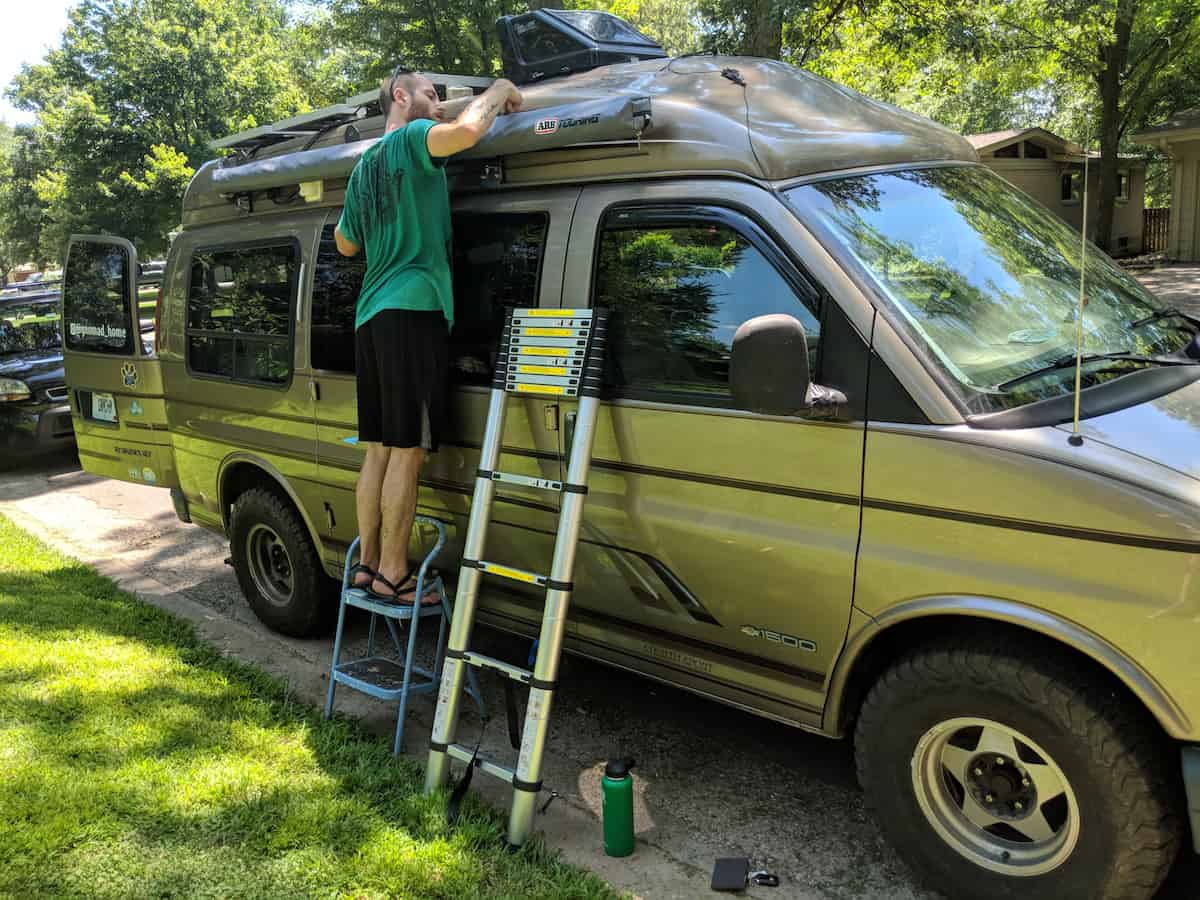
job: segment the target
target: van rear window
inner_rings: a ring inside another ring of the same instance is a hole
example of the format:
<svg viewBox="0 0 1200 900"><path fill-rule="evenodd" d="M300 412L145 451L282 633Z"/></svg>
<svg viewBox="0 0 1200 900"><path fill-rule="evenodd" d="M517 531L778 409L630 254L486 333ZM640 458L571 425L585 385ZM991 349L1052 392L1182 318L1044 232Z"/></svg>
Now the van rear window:
<svg viewBox="0 0 1200 900"><path fill-rule="evenodd" d="M68 350L124 355L133 355L135 334L128 305L128 255L122 247L115 244L79 241L71 244L64 275L65 342Z"/></svg>
<svg viewBox="0 0 1200 900"><path fill-rule="evenodd" d="M291 376L292 308L297 286L298 250L294 243L198 250L191 262L186 325L188 367L193 372L232 380L271 384L286 384Z"/></svg>

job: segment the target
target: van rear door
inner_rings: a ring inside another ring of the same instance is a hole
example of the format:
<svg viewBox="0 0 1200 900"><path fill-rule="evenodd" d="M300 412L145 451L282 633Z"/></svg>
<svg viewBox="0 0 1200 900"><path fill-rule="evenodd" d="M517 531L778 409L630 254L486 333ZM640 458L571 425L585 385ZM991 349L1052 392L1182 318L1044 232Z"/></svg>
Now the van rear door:
<svg viewBox="0 0 1200 900"><path fill-rule="evenodd" d="M138 261L134 246L122 237L74 235L69 242L63 278L63 340L65 372L79 457L84 470L116 479L165 487L179 486L167 420L161 370L149 337L143 342L138 311Z"/></svg>

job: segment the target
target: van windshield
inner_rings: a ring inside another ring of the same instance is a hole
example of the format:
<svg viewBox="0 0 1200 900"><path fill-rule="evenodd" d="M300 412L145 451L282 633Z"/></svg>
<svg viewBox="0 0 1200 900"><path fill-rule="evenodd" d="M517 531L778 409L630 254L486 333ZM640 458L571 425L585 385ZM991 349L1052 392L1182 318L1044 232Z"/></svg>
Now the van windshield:
<svg viewBox="0 0 1200 900"><path fill-rule="evenodd" d="M58 302L37 303L6 303L0 306L0 356L30 351L57 349L61 347L61 332Z"/></svg>
<svg viewBox="0 0 1200 900"><path fill-rule="evenodd" d="M834 249L843 248L891 301L899 322L959 389L959 399L969 411L983 414L1073 392L1081 254L1080 234L1046 208L981 166L958 166L880 173L805 184L786 192L792 207ZM1191 341L1195 328L1174 314L1156 317L1163 304L1089 242L1085 259L1087 301L1083 318L1084 388L1160 363L1153 358L1177 353ZM1141 357L1143 361L1104 358L1113 354Z"/></svg>

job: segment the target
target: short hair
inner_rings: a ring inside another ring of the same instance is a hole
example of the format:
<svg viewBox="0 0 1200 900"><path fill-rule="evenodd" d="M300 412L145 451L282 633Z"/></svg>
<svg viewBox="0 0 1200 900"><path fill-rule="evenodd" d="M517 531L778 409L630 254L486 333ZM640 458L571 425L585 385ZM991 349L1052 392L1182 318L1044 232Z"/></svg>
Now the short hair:
<svg viewBox="0 0 1200 900"><path fill-rule="evenodd" d="M394 101L394 90L397 85L402 86L411 93L412 76L416 74L416 71L401 64L394 67L390 75L381 82L379 100L381 111L385 118L389 115L391 107Z"/></svg>

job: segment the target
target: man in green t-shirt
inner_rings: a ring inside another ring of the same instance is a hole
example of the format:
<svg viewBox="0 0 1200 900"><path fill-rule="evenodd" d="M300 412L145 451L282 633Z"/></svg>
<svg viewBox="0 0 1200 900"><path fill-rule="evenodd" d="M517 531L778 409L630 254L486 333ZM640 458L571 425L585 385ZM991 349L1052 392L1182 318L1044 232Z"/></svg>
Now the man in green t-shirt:
<svg viewBox="0 0 1200 900"><path fill-rule="evenodd" d="M349 179L342 214L334 233L339 252L350 257L365 249L367 266L356 310L356 361L359 440L367 446L356 493L362 560L352 574L353 583L382 598L411 602L417 585L407 557L418 491L418 474L427 453L437 451L445 419L448 333L454 317L449 260L451 233L448 193L443 166L447 157L476 145L501 111L516 111L522 100L513 83L500 79L472 101L453 123L442 123L442 106L432 82L419 74L398 66L381 85L380 104L386 119L384 136L364 152Z"/></svg>

